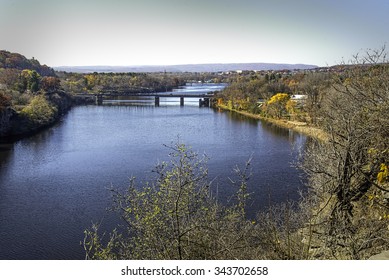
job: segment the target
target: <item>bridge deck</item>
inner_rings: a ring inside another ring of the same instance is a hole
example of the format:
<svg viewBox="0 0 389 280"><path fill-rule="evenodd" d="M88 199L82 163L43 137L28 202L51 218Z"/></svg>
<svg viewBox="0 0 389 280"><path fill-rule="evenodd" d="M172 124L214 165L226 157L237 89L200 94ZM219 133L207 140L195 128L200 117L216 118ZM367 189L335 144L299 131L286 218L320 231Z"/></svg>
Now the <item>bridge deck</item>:
<svg viewBox="0 0 389 280"><path fill-rule="evenodd" d="M187 98L212 98L216 95L212 94L193 94L181 93L183 94L175 93L170 94L160 93L146 93L134 94L130 93L128 94L122 93L124 94L114 93L99 93L97 94L76 94L76 96L83 97L93 96L94 97L98 96L109 97L120 97L118 96L127 97L175 97L182 98L180 97Z"/></svg>
<svg viewBox="0 0 389 280"><path fill-rule="evenodd" d="M171 98L173 97L180 98L180 106L184 106L184 98L199 98L199 106L202 107L204 106L209 107L212 99L215 95L213 94L201 93L203 94L193 93L158 93L136 94L130 94L108 93L100 93L98 94L81 94L75 95L79 98L88 98L93 97L97 105L102 105L105 99L112 97L112 98L117 97L150 97L155 99L155 106L160 106L160 97Z"/></svg>

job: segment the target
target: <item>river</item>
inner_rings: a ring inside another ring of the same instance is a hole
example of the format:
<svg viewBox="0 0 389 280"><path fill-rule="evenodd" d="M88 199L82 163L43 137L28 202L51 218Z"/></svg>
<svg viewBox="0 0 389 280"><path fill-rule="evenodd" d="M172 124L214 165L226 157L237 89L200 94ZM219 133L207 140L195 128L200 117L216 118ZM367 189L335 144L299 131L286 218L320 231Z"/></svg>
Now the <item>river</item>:
<svg viewBox="0 0 389 280"><path fill-rule="evenodd" d="M84 252L80 243L83 239L83 231L94 222L101 222L106 231L117 226L118 220L114 213L105 211L111 204L110 186L122 190L128 186L129 178L135 176L139 184L154 179L156 174L151 172L157 163L168 159L169 150L164 146L179 141L191 147L195 151L208 156L209 179L213 181L213 188L221 201L227 202L234 191L229 178L234 179L233 168L237 165L242 167L252 155L252 176L249 182L249 190L252 194L249 202L251 215L273 203L298 198L298 191L301 187L300 172L290 165L295 161L300 148L304 146L305 137L291 131L279 128L257 120L248 119L235 113L208 108L199 108L197 100L185 100L185 106L179 106L179 100L168 98L162 99L159 107L155 107L152 100L124 101L105 101L103 106L85 106L75 107L54 126L31 137L0 146L0 259L84 259ZM193 86L183 87L179 92L208 91L215 90L215 85Z"/></svg>

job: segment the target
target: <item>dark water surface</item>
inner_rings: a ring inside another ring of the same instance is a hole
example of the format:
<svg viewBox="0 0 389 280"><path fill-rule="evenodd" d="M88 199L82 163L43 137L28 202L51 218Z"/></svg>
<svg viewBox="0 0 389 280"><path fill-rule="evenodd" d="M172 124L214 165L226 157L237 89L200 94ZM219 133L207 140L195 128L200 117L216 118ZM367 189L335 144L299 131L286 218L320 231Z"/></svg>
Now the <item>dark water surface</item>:
<svg viewBox="0 0 389 280"><path fill-rule="evenodd" d="M207 154L210 179L215 179L213 185L221 200L227 201L234 191L227 177L234 178L232 170L236 164L243 167L246 160L252 155L252 175L249 191L254 193L250 202L252 212L262 209L269 204L268 193L274 203L297 198L297 191L301 186L298 171L290 165L296 158L298 149L304 145L306 139L301 135L229 112L221 112L208 108L198 108L198 101L185 102L185 107L176 106L179 101L161 100L161 106L114 105L117 101L101 106L91 106L75 107L55 126L32 137L9 144L0 146L0 259L81 259L85 257L82 247L83 231L94 222L101 222L106 229L116 227L117 220L112 213L107 213L105 209L111 205L110 186L120 189L127 188L130 176L135 176L138 182L149 180L155 176L151 171L158 161L167 160L169 151L163 144L172 144L179 136L180 141L192 147L194 151Z"/></svg>

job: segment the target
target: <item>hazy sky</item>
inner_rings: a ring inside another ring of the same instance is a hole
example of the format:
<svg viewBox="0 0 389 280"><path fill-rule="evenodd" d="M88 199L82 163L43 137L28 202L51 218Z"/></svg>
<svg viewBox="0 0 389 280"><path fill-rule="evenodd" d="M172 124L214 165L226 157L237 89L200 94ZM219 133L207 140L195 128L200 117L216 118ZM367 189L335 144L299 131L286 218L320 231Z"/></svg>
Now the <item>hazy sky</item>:
<svg viewBox="0 0 389 280"><path fill-rule="evenodd" d="M29 58L35 57L43 64L51 66L80 65L161 65L203 63L266 62L273 63L303 63L323 66L337 64L343 59L348 60L355 54L369 48L375 49L389 44L389 0L227 0L45 0L0 0L0 48L13 52L18 52Z"/></svg>

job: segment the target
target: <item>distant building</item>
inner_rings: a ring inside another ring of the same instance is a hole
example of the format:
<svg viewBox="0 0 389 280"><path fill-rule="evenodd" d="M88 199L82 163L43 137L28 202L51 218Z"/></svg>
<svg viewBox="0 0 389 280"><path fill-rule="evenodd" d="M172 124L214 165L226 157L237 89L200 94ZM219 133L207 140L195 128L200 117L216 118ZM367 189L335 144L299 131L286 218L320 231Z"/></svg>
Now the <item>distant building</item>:
<svg viewBox="0 0 389 280"><path fill-rule="evenodd" d="M305 101L307 99L307 95L303 95L295 94L297 95L293 95L291 96L291 100L300 101Z"/></svg>
<svg viewBox="0 0 389 280"><path fill-rule="evenodd" d="M307 99L307 95L302 95L296 94L291 96L291 100L295 102L296 106L296 108L302 108L304 106Z"/></svg>

